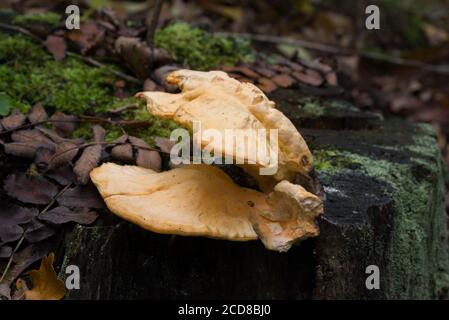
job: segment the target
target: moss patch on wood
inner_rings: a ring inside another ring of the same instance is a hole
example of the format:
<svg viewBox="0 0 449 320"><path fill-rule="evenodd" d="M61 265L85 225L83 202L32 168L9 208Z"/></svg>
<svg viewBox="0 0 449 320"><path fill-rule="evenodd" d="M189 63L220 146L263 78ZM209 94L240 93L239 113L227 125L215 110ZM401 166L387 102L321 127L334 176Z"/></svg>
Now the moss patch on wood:
<svg viewBox="0 0 449 320"><path fill-rule="evenodd" d="M178 63L196 70L209 70L224 65L234 65L240 62L246 62L253 61L255 56L255 52L252 48L249 41L235 38L231 38L220 36L215 36L199 28L193 27L186 23L175 23L157 31L155 37L155 43L157 47L164 48L175 58Z"/></svg>

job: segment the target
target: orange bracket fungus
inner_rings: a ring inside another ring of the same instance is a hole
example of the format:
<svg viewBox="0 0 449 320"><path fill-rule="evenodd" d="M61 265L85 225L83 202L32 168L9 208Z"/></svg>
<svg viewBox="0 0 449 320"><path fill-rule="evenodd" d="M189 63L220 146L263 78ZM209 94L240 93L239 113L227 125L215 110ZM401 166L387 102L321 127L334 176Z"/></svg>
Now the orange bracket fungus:
<svg viewBox="0 0 449 320"><path fill-rule="evenodd" d="M173 120L193 130L193 123L199 122L202 128L214 130L218 137L229 135L229 130L269 131L276 130L276 142L258 133L254 148L276 153L275 170L270 174L263 173L262 169L273 169L265 154L257 151L239 154L233 144L229 149L226 141L201 135L198 139L199 148L210 150L235 160L237 164L258 181L261 191L245 188L238 185L218 167L206 164L186 164L164 172L158 172L135 166L121 166L109 162L91 171L91 177L111 212L152 232L196 236L200 236L237 241L260 239L267 249L283 252L289 250L294 243L320 234L314 219L323 212L323 205L320 198L293 182L296 174L307 175L312 168L312 156L303 138L294 126L256 86L248 83L241 83L220 71L203 72L188 70L177 70L167 76L167 81L181 89L181 93L143 92L136 95L146 99L149 112L156 116ZM244 150L253 151L249 134L244 140Z"/></svg>

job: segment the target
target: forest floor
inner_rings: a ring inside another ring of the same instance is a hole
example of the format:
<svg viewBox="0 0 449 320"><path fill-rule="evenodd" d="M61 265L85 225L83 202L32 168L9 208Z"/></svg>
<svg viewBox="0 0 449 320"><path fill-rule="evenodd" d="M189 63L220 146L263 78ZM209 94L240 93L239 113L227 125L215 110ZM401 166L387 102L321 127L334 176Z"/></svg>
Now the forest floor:
<svg viewBox="0 0 449 320"><path fill-rule="evenodd" d="M254 83L270 96L280 88L290 88L304 92L303 112L320 113L320 98L336 97L350 101L363 110L433 124L438 134L439 146L449 169L449 65L449 34L447 18L430 13L449 8L447 1L432 1L432 8L424 1L415 0L404 6L386 1L379 1L383 18L381 30L368 32L359 21L365 18L362 6L353 12L337 1L321 1L318 5L298 0L274 4L269 1L257 1L246 7L230 1L165 1L154 29L150 26L154 19L146 2L85 1L81 3L82 21L79 31L65 28L65 5L63 1L5 1L0 6L0 142L3 146L0 156L0 178L3 184L0 200L5 211L0 214L0 266L1 270L0 295L9 297L11 285L19 286L15 279L48 252L48 241L69 223L92 224L104 206L89 180L89 171L107 159L123 163L131 163L158 170L167 166L166 153L170 145L166 138L177 125L173 122L160 120L148 114L142 102L134 98L135 93L141 91L176 91L164 78L169 72L182 67L199 70L223 70L238 80ZM401 19L395 19L395 12L402 12Z"/></svg>

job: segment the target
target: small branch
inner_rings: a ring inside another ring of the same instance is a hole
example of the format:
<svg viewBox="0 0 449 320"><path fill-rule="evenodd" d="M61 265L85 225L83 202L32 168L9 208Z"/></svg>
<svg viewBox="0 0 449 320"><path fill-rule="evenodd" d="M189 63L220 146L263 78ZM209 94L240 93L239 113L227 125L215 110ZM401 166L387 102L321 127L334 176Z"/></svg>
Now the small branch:
<svg viewBox="0 0 449 320"><path fill-rule="evenodd" d="M153 63L154 57L154 37L155 33L158 23L163 3L163 0L154 0L156 1L152 17L148 16L147 23L147 30L146 41L151 51L151 64Z"/></svg>

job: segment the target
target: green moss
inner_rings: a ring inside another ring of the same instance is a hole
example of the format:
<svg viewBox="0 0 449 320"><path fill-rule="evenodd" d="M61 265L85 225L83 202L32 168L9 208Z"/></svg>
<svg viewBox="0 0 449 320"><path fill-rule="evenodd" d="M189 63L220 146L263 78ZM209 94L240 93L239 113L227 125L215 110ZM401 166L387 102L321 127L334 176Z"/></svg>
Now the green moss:
<svg viewBox="0 0 449 320"><path fill-rule="evenodd" d="M319 150L315 150L313 153L314 159L314 166L317 171L321 173L332 174L337 173L344 169L354 169L359 167L360 163L353 158L341 152L334 150L324 149Z"/></svg>
<svg viewBox="0 0 449 320"><path fill-rule="evenodd" d="M19 25L30 26L41 25L46 27L55 28L57 27L61 18L59 14L52 12L45 13L31 13L17 16L13 19L13 23Z"/></svg>
<svg viewBox="0 0 449 320"><path fill-rule="evenodd" d="M441 177L444 167L434 133L428 126L417 126L417 132L413 139L414 143L409 146L400 146L413 150L416 154L415 158L403 163L389 161L344 151L328 150L319 150L314 152L316 167L322 174L337 174L350 166L355 166L364 173L391 186L391 188L383 190L394 202L393 225L391 246L386 250L389 269L382 271L386 274L395 274L385 289L389 298L434 298L442 294L443 290L449 288L449 272L447 268L449 260L446 244L447 238L443 236L446 232L447 224L444 203L445 190L444 181Z"/></svg>
<svg viewBox="0 0 449 320"><path fill-rule="evenodd" d="M244 40L219 36L215 36L200 29L193 27L186 23L175 23L157 31L155 37L156 46L166 49L180 64L198 70L208 70L223 65L234 65L241 61L253 61L255 54L248 41Z"/></svg>
<svg viewBox="0 0 449 320"><path fill-rule="evenodd" d="M325 113L325 109L322 104L318 101L314 99L307 99L304 103L299 106L301 112L304 116L309 117L317 117L321 116Z"/></svg>
<svg viewBox="0 0 449 320"><path fill-rule="evenodd" d="M4 92L14 101L18 108L25 112L29 110L30 106L39 102L44 104L47 108L75 114L102 112L113 108L120 104L120 100L114 97L112 84L114 80L106 68L98 68L90 66L78 61L74 58L68 58L63 61L55 61L41 48L28 39L20 36L4 36L0 37L0 92Z"/></svg>

